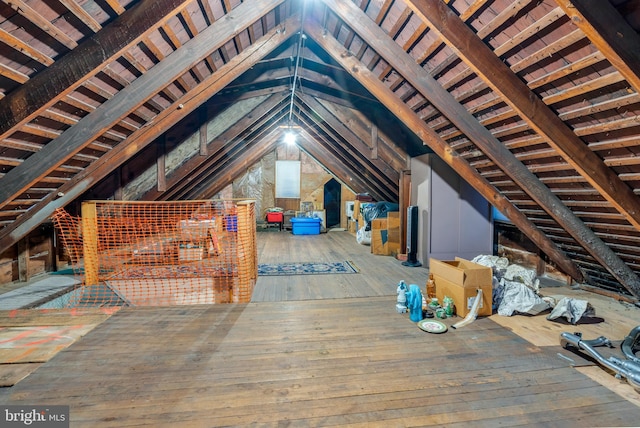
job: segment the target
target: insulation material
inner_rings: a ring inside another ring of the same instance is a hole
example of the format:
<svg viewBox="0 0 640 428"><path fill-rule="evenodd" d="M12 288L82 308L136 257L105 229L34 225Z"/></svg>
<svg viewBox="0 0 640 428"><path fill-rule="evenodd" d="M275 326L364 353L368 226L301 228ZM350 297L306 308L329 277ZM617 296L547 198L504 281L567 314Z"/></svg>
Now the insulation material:
<svg viewBox="0 0 640 428"><path fill-rule="evenodd" d="M475 263L492 268L495 275L497 271L498 272L504 272L509 265L508 259L504 257L495 256L491 255L481 255L476 257L472 261Z"/></svg>
<svg viewBox="0 0 640 428"><path fill-rule="evenodd" d="M568 322L575 325L583 317L591 317L595 316L595 310L588 301L566 297L562 297L555 305L552 311L547 317L548 320L555 320L561 317L566 318Z"/></svg>
<svg viewBox="0 0 640 428"><path fill-rule="evenodd" d="M503 297L498 308L498 315L510 316L516 313L535 315L546 310L550 309L551 305L539 296L533 290L522 283L503 279Z"/></svg>
<svg viewBox="0 0 640 428"><path fill-rule="evenodd" d="M260 161L258 163L250 167L243 176L233 182L233 197L241 199L250 199L255 200L256 208L256 213L261 213L263 208L261 204L264 198L263 183L263 169Z"/></svg>
<svg viewBox="0 0 640 428"><path fill-rule="evenodd" d="M537 278L537 272L533 269L528 269L519 265L515 264L510 264L506 269L503 277L507 280L520 282L524 284L528 287L532 289L537 293L539 292L539 281Z"/></svg>

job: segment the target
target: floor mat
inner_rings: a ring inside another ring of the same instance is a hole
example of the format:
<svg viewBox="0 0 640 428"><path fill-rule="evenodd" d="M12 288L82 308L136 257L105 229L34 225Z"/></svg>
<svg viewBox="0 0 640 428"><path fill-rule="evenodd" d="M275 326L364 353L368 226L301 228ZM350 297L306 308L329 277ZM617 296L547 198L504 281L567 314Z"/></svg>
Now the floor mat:
<svg viewBox="0 0 640 428"><path fill-rule="evenodd" d="M283 275L297 275L320 274L346 274L357 273L360 271L352 261L344 261L340 262L306 262L292 263L270 264L258 264L258 276Z"/></svg>

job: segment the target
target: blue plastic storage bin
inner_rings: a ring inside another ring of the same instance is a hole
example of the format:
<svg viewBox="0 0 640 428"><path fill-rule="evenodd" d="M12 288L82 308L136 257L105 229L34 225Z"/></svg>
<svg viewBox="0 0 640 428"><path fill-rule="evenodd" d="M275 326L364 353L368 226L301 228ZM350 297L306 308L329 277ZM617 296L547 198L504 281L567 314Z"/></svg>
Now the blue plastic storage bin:
<svg viewBox="0 0 640 428"><path fill-rule="evenodd" d="M294 235L315 235L320 234L321 220L320 218L291 218L292 227L292 231Z"/></svg>

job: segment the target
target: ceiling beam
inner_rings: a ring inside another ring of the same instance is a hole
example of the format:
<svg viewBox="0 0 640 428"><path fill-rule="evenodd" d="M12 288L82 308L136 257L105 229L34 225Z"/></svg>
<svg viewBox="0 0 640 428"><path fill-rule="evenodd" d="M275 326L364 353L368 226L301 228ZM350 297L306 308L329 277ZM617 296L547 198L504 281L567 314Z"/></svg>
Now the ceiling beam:
<svg viewBox="0 0 640 428"><path fill-rule="evenodd" d="M515 74L508 67L447 5L438 0L409 0L408 4L421 19L429 23L432 30L439 34L451 49L512 108L517 112L519 116L568 162L581 175L635 227L640 231L640 200L629 186L621 180L613 170L607 167L603 160L591 150L585 150L585 143ZM640 294L640 287L634 292Z"/></svg>
<svg viewBox="0 0 640 428"><path fill-rule="evenodd" d="M574 25L576 25L620 73L633 88L636 92L640 93L640 35L630 26L609 1L587 0L555 0Z"/></svg>
<svg viewBox="0 0 640 428"><path fill-rule="evenodd" d="M231 144L225 146L225 158L224 165L216 165L215 171L205 171L197 185L189 187L189 191L180 195L180 199L209 199L213 197L225 187L236 179L240 177L253 165L268 153L274 149L279 139L278 125L275 121L270 121L267 126L259 129L257 133L253 135L248 139L240 139L235 141Z"/></svg>
<svg viewBox="0 0 640 428"><path fill-rule="evenodd" d="M383 131L380 124L372 122L363 112L352 107L347 108L342 103L338 104L328 101L326 97L316 96L315 99L323 105L326 110L335 116L341 119L346 126L363 141L369 141L368 145L371 152L371 156L374 156L374 144L377 145L377 156L384 160L391 168L399 174L405 168L406 164L407 154L405 149L398 145L398 143ZM401 134L395 134L394 138L402 138ZM313 96L308 91L304 91L307 96ZM374 128L377 139L374 141ZM349 113L344 113L345 109Z"/></svg>
<svg viewBox="0 0 640 428"><path fill-rule="evenodd" d="M222 134L212 140L209 146L210 155L201 162L186 176L168 191L161 195L161 200L186 199L199 199L202 192L207 192L210 186L223 188L231 182L217 183L213 177L218 176L219 170L224 170L233 157L242 157L250 153L243 149L247 144L277 128L277 124L282 111L286 106L286 94L277 94L272 96L252 111L251 116L247 118L243 118Z"/></svg>
<svg viewBox="0 0 640 428"><path fill-rule="evenodd" d="M42 31L47 34L53 39L65 46L70 50L76 49L77 43L63 31L58 28L51 22L37 11L32 8L22 0L2 0L8 5L27 20Z"/></svg>
<svg viewBox="0 0 640 428"><path fill-rule="evenodd" d="M137 108L164 88L168 82L172 82L195 64L210 54L262 16L263 11L271 10L285 0L261 0L251 4L245 3L232 10L223 20L218 20L169 56L98 107L40 150L24 160L22 164L8 171L0 180L0 209L12 199L65 162L89 144L103 132L113 126L125 115Z"/></svg>
<svg viewBox="0 0 640 428"><path fill-rule="evenodd" d="M264 35L261 39L257 40L249 47L222 66L213 74L177 101L183 105L183 109L168 109L161 112L154 120L154 126L143 127L132 134L124 141L102 156L99 161L92 163L61 186L38 202L27 212L0 231L0 254L48 219L57 208L65 206L128 160L133 155L149 144L169 129L186 115L193 111L251 67L256 62L263 58L300 29L299 17L293 17Z"/></svg>
<svg viewBox="0 0 640 428"><path fill-rule="evenodd" d="M361 162L360 158L356 157L340 148L334 141L328 138L326 131L320 132L314 116L305 116L301 114L297 114L298 120L303 126L306 132L311 138L306 139L315 143L314 147L305 146L305 151L312 153L317 160L328 159L330 163L322 164L340 179L347 177L343 182L353 189L360 187L372 196L374 200L381 201L393 201L398 199L397 183L389 185L379 181L371 172L369 168ZM322 148L322 151L314 150L316 146ZM320 153L325 153L324 157L320 156ZM330 154L328 158L326 156Z"/></svg>
<svg viewBox="0 0 640 428"><path fill-rule="evenodd" d="M319 143L307 132L303 132L300 139L297 143L301 150L321 165L346 186L356 193L364 193L371 192L371 187L352 169L344 166L344 162L324 145ZM369 193L377 200L382 200L379 195Z"/></svg>
<svg viewBox="0 0 640 428"><path fill-rule="evenodd" d="M161 199L167 200L167 196L171 194L171 190L179 186L181 182L193 179L193 174L202 169L205 164L209 163L211 159L218 155L219 150L225 147L225 145L233 141L241 135L242 133L251 128L274 108L283 101L287 94L284 93L271 95L257 106L239 117L237 121L226 129L223 133L206 142L208 156L195 155L180 165L179 171L175 171L168 176L167 181L167 190L163 192L153 189L145 193L140 199L151 201Z"/></svg>
<svg viewBox="0 0 640 428"><path fill-rule="evenodd" d="M99 32L93 35L70 52L59 59L48 68L33 76L30 81L10 92L0 102L0 139L6 138L13 128L31 121L44 110L50 107L77 88L86 80L97 74L104 65L112 61L135 43L143 36L173 16L175 12L189 2L189 0L143 0Z"/></svg>
<svg viewBox="0 0 640 428"><path fill-rule="evenodd" d="M211 199L225 187L244 174L248 168L256 163L271 151L274 151L279 141L277 134L270 134L261 139L252 141L251 144L246 145L243 156L238 156L232 159L225 169L221 169L210 176L210 183L200 195L200 199Z"/></svg>
<svg viewBox="0 0 640 428"><path fill-rule="evenodd" d="M426 71L384 33L378 26L363 18L357 20L359 9L342 3L339 8L334 0L322 0L326 4L331 4L333 9L342 20L351 17L352 27L365 40L372 40L371 45L386 61L393 62L396 70L402 75L427 99L464 133L537 203L630 292L636 297L640 296L640 279L623 261L554 194L523 164L461 105ZM454 15L455 19L464 26L458 17ZM473 38L478 38L472 33ZM383 43L386 37L387 43Z"/></svg>
<svg viewBox="0 0 640 428"><path fill-rule="evenodd" d="M361 162L365 164L370 163L374 168L368 167L376 176L377 180L389 182L392 186L399 182L399 172L393 169L391 166L381 159L371 159L370 153L372 148L361 139L349 128L345 125L349 120L343 117L337 117L327 110L323 105L313 98L304 94L299 94L299 98L309 110L311 118L315 115L330 127L337 136L334 140L338 142L340 138L345 140L350 146L344 148L346 152L354 151L357 156L363 159Z"/></svg>
<svg viewBox="0 0 640 428"><path fill-rule="evenodd" d="M541 250L545 252L562 271L579 281L585 279L584 275L576 265L541 231L516 207L491 184L454 151L412 110L405 104L363 64L351 54L336 40L328 36L322 27L314 22L305 23L305 33L311 37L319 44L357 80L365 87L400 120L420 138L441 158L482 195L485 199L513 221L515 225L529 237ZM351 23L358 20L352 18Z"/></svg>

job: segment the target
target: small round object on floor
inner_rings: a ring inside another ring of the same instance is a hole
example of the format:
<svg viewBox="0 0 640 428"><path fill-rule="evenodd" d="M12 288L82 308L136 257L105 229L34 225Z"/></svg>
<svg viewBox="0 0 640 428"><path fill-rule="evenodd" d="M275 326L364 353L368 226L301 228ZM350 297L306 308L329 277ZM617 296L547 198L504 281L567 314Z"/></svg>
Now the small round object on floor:
<svg viewBox="0 0 640 428"><path fill-rule="evenodd" d="M447 331L448 327L443 323L439 321L430 319L424 319L417 323L419 328L424 331L431 333L443 333Z"/></svg>

